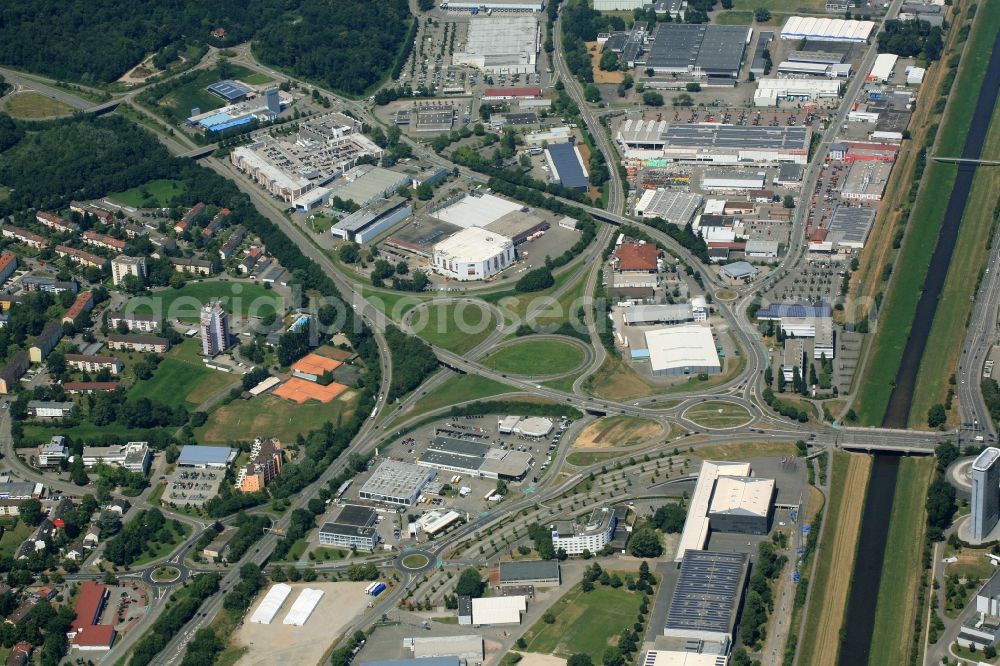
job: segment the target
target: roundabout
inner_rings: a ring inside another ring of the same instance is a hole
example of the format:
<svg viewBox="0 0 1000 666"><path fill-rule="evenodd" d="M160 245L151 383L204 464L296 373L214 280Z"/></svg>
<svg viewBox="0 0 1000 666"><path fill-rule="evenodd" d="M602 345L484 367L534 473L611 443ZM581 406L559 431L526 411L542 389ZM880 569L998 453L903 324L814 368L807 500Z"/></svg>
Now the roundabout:
<svg viewBox="0 0 1000 666"><path fill-rule="evenodd" d="M177 567L171 566L164 566L156 569L150 573L150 578L152 582L160 584L167 584L175 582L181 578L181 572Z"/></svg>
<svg viewBox="0 0 1000 666"><path fill-rule="evenodd" d="M499 346L481 361L483 365L498 372L534 378L555 378L575 372L586 366L591 354L589 347L577 340L563 336L541 336L535 335L515 339Z"/></svg>
<svg viewBox="0 0 1000 666"><path fill-rule="evenodd" d="M738 404L722 400L716 400L696 404L689 407L682 413L682 417L702 427L710 429L730 429L745 426L754 419L746 408Z"/></svg>
<svg viewBox="0 0 1000 666"><path fill-rule="evenodd" d="M414 550L408 550L400 554L395 561L395 565L398 570L408 574L420 573L434 568L436 564L436 557L430 551Z"/></svg>

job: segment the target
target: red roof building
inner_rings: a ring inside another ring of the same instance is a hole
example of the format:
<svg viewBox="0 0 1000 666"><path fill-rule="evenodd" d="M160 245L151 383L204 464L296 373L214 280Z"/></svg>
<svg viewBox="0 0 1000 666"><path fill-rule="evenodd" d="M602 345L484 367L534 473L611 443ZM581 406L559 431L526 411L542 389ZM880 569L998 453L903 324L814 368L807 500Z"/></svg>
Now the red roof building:
<svg viewBox="0 0 1000 666"><path fill-rule="evenodd" d="M635 243L626 243L619 246L614 253L618 270L625 272L647 272L652 273L657 271L657 261L659 254L658 248L652 243L639 244Z"/></svg>
<svg viewBox="0 0 1000 666"><path fill-rule="evenodd" d="M63 323L75 323L80 316L90 311L93 307L93 294L89 291L79 293L74 302L66 312L62 320Z"/></svg>
<svg viewBox="0 0 1000 666"><path fill-rule="evenodd" d="M484 101L495 100L522 99L536 99L542 97L541 89L537 87L526 87L524 88L494 88L486 89L482 97Z"/></svg>
<svg viewBox="0 0 1000 666"><path fill-rule="evenodd" d="M79 630L85 627L97 624L104 607L108 594L107 588L103 585L92 581L82 581L75 607L76 615L71 625L73 629Z"/></svg>
<svg viewBox="0 0 1000 666"><path fill-rule="evenodd" d="M110 650L114 642L116 636L116 632L114 626L108 625L91 625L79 629L72 641L72 645L81 650Z"/></svg>

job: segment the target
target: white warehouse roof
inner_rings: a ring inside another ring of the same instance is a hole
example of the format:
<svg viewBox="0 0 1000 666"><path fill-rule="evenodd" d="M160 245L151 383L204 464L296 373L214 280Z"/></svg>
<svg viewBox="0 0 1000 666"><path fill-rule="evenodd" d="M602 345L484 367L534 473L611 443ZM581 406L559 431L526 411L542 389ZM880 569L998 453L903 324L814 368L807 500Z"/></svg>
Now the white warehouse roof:
<svg viewBox="0 0 1000 666"><path fill-rule="evenodd" d="M767 518L775 484L773 479L724 476L717 480L709 511L711 513L725 513L760 517Z"/></svg>
<svg viewBox="0 0 1000 666"><path fill-rule="evenodd" d="M278 583L271 587L252 615L250 620L252 623L265 624L270 624L283 604L290 594L292 590L291 586L284 583Z"/></svg>
<svg viewBox="0 0 1000 666"><path fill-rule="evenodd" d="M705 653L697 653L680 650L649 650L640 665L645 666L726 666L729 658L724 655Z"/></svg>
<svg viewBox="0 0 1000 666"><path fill-rule="evenodd" d="M869 81L885 82L891 77L898 58L897 54L886 53L882 53L877 55L868 78Z"/></svg>
<svg viewBox="0 0 1000 666"><path fill-rule="evenodd" d="M704 461L689 503L688 513L675 556L675 562L682 561L687 550L703 550L708 534L709 522L708 515L712 496L717 480L724 476L748 477L751 470L749 463Z"/></svg>
<svg viewBox="0 0 1000 666"><path fill-rule="evenodd" d="M311 588L305 588L296 599L283 621L285 625L303 626L307 621L314 610L322 598L324 594L323 590Z"/></svg>
<svg viewBox="0 0 1000 666"><path fill-rule="evenodd" d="M483 227L509 214L522 208L522 204L489 194L477 195L469 195L463 196L451 203L431 213L432 217L459 227L466 228L475 226Z"/></svg>
<svg viewBox="0 0 1000 666"><path fill-rule="evenodd" d="M696 324L671 326L646 332L645 337L653 371L676 368L691 367L721 366L710 327Z"/></svg>
<svg viewBox="0 0 1000 666"><path fill-rule="evenodd" d="M472 599L472 612L473 624L478 625L514 624L520 624L520 614L526 610L526 598L523 594L518 596L478 598Z"/></svg>
<svg viewBox="0 0 1000 666"><path fill-rule="evenodd" d="M454 261L471 263L485 261L502 253L513 245L511 239L496 233L477 227L469 227L459 231L450 237L434 245L434 255L444 255Z"/></svg>
<svg viewBox="0 0 1000 666"><path fill-rule="evenodd" d="M811 39L822 41L866 42L875 27L874 22L865 20L851 20L794 16L787 20L781 31L781 39L788 40Z"/></svg>

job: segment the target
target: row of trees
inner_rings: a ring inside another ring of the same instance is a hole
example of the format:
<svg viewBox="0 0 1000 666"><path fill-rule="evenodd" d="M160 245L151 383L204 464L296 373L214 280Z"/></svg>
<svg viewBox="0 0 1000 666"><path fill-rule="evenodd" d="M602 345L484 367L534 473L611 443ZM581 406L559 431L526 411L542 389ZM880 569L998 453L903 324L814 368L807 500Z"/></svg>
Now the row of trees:
<svg viewBox="0 0 1000 666"><path fill-rule="evenodd" d="M407 335L394 326L386 325L385 336L392 362L392 375L387 402L392 402L415 388L438 368L438 361L431 347L418 338Z"/></svg>
<svg viewBox="0 0 1000 666"><path fill-rule="evenodd" d="M159 616L133 650L128 666L146 666L152 663L157 656L196 613L204 600L219 591L219 574L211 573L196 575L186 587L187 593L180 601L169 607Z"/></svg>

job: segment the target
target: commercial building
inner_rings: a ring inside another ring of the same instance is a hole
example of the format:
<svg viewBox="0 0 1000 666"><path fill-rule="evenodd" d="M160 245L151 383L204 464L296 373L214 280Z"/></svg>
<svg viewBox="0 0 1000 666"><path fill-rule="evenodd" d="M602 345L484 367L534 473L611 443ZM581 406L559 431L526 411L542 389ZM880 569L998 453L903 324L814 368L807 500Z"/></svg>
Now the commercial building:
<svg viewBox="0 0 1000 666"><path fill-rule="evenodd" d="M418 461L418 465L480 478L501 479L522 479L530 469L532 458L530 453L508 449L494 448L485 443L456 439L448 437L436 437L428 443L427 449Z"/></svg>
<svg viewBox="0 0 1000 666"><path fill-rule="evenodd" d="M481 12L516 13L521 12L541 12L544 8L544 0L443 0L440 5L443 10L452 11L463 11L475 14Z"/></svg>
<svg viewBox="0 0 1000 666"><path fill-rule="evenodd" d="M500 588L525 586L542 587L558 586L561 582L560 567L558 560L526 560L508 562L502 561L498 564L495 581L491 574L491 582Z"/></svg>
<svg viewBox="0 0 1000 666"><path fill-rule="evenodd" d="M983 542L995 527L1000 517L1000 449L988 446L973 462L971 473L971 491L970 534L974 542Z"/></svg>
<svg viewBox="0 0 1000 666"><path fill-rule="evenodd" d="M321 187L356 165L362 156L381 157L383 150L362 134L360 122L338 113L331 113L302 123L295 137L265 137L254 143L236 148L230 158L233 164L277 198L290 203L317 187Z"/></svg>
<svg viewBox="0 0 1000 666"><path fill-rule="evenodd" d="M214 301L203 307L200 314L200 337L202 345L202 354L207 357L213 357L225 351L229 346L230 335L228 314L218 301Z"/></svg>
<svg viewBox="0 0 1000 666"><path fill-rule="evenodd" d="M722 266L719 273L720 277L736 282L748 283L757 277L760 270L743 260Z"/></svg>
<svg viewBox="0 0 1000 666"><path fill-rule="evenodd" d="M108 314L108 323L110 327L117 328L120 322L124 322L130 332L137 332L148 333L156 331L159 327L158 321L154 316L134 313L113 312Z"/></svg>
<svg viewBox="0 0 1000 666"><path fill-rule="evenodd" d="M708 325L688 324L647 331L644 334L651 371L654 376L676 376L692 374L715 374L721 372L721 364L711 329Z"/></svg>
<svg viewBox="0 0 1000 666"><path fill-rule="evenodd" d="M553 182L570 189L585 191L589 188L588 173L578 148L570 143L556 143L545 149L546 160L549 167Z"/></svg>
<svg viewBox="0 0 1000 666"><path fill-rule="evenodd" d="M201 128L209 132L219 132L236 127L247 125L255 121L267 121L272 120L278 116L283 108L288 106L292 100L291 94L275 88L269 88L261 94L202 113L198 108L191 109L196 113L185 120L187 125Z"/></svg>
<svg viewBox="0 0 1000 666"><path fill-rule="evenodd" d="M358 496L364 500L406 506L414 505L425 485L436 477L436 471L427 467L395 460L383 460L373 474L363 485Z"/></svg>
<svg viewBox="0 0 1000 666"><path fill-rule="evenodd" d="M479 626L513 624L520 624L522 613L526 612L527 606L527 599L523 594L514 596L507 596L480 598L472 598L472 623Z"/></svg>
<svg viewBox="0 0 1000 666"><path fill-rule="evenodd" d="M851 165L840 193L841 199L860 201L880 201L884 193L892 167L892 163L880 161L855 161Z"/></svg>
<svg viewBox="0 0 1000 666"><path fill-rule="evenodd" d="M783 26L780 35L781 40L804 40L838 42L866 43L875 27L874 22L866 20L849 20L811 17L791 16Z"/></svg>
<svg viewBox="0 0 1000 666"><path fill-rule="evenodd" d="M113 356L73 354L65 354L65 360L68 366L78 371L89 373L96 373L106 370L113 375L117 375L123 367L120 361Z"/></svg>
<svg viewBox="0 0 1000 666"><path fill-rule="evenodd" d="M377 530L374 526L376 522L376 513L372 508L356 505L345 505L334 520L323 524L319 531L319 544L328 546L369 551L373 551L380 540Z"/></svg>
<svg viewBox="0 0 1000 666"><path fill-rule="evenodd" d="M41 332L36 338L34 344L30 346L28 351L31 363L42 363L63 336L63 331L61 322L55 320L51 320L46 323Z"/></svg>
<svg viewBox="0 0 1000 666"><path fill-rule="evenodd" d="M486 279L500 272L512 264L515 258L514 246L511 239L478 227L469 227L459 231L449 238L435 244L433 248L433 268L443 275L461 281Z"/></svg>
<svg viewBox="0 0 1000 666"><path fill-rule="evenodd" d="M717 481L709 508L709 521L711 529L720 532L764 535L768 532L775 487L774 479L744 477L722 476Z"/></svg>
<svg viewBox="0 0 1000 666"><path fill-rule="evenodd" d="M755 171L728 169L726 170L707 170L702 177L702 188L707 189L736 190L754 190L764 188L766 172L762 171Z"/></svg>
<svg viewBox="0 0 1000 666"><path fill-rule="evenodd" d="M202 549L201 555L211 561L217 558L221 560L226 547L238 530L235 525L229 525L224 528L209 544Z"/></svg>
<svg viewBox="0 0 1000 666"><path fill-rule="evenodd" d="M694 652L679 649L677 650L648 650L639 664L643 666L727 666L729 661L727 655L721 654Z"/></svg>
<svg viewBox="0 0 1000 666"><path fill-rule="evenodd" d="M693 321L706 321L708 313L707 303L703 297L694 297L690 303L672 304L634 305L623 309L623 321L627 326L638 325L642 326L663 324L668 325L681 324Z"/></svg>
<svg viewBox="0 0 1000 666"><path fill-rule="evenodd" d="M249 94L253 92L253 88L239 81L227 79L209 85L205 88L210 92L230 103L239 101L243 99Z"/></svg>
<svg viewBox="0 0 1000 666"><path fill-rule="evenodd" d="M538 50L538 20L532 16L519 16L517 17L476 17L469 20L466 42L464 50L453 53L452 61L455 66L466 65L494 74L525 74L534 72Z"/></svg>
<svg viewBox="0 0 1000 666"><path fill-rule="evenodd" d="M500 419L498 423L498 431L502 434L511 434L522 435L533 438L538 438L547 437L551 432L554 426L553 422L549 419L542 417L524 417L513 415L508 415Z"/></svg>
<svg viewBox="0 0 1000 666"><path fill-rule="evenodd" d="M659 158L674 162L743 165L749 166L776 165L785 162L807 164L811 130L801 126L744 126L703 123L685 124L628 119L621 125L617 134L617 141L623 147L626 158L644 159Z"/></svg>
<svg viewBox="0 0 1000 666"><path fill-rule="evenodd" d="M253 613L250 618L250 623L264 624L266 625L271 623L286 600L291 595L292 587L284 583L277 583L271 587Z"/></svg>
<svg viewBox="0 0 1000 666"><path fill-rule="evenodd" d="M863 249L871 230L877 212L874 208L858 207L850 207L841 205L836 207L830 220L826 242L830 244L834 251L847 251Z"/></svg>
<svg viewBox="0 0 1000 666"><path fill-rule="evenodd" d="M701 641L719 644L724 647L723 654L727 654L731 644L745 584L749 557L744 553L697 551L686 551L681 563L679 576L668 608L664 631L665 636L691 641Z"/></svg>
<svg viewBox="0 0 1000 666"><path fill-rule="evenodd" d="M56 245L55 250L56 254L61 257L67 258L72 262L86 267L103 268L108 265L109 261L104 257L75 248L63 245Z"/></svg>
<svg viewBox="0 0 1000 666"><path fill-rule="evenodd" d="M75 606L75 616L71 624L71 630L72 636L69 642L77 649L86 651L97 650L109 650L114 642L116 633L113 625L103 625L99 623L110 594L105 586L93 581L82 581L80 587Z"/></svg>
<svg viewBox="0 0 1000 666"><path fill-rule="evenodd" d="M103 464L122 467L130 472L147 473L152 459L152 455L147 442L129 442L124 445L100 446L83 446L82 460L85 468L89 469L98 464Z"/></svg>
<svg viewBox="0 0 1000 666"><path fill-rule="evenodd" d="M887 53L879 53L876 57L871 70L866 81L883 83L889 80L892 74L898 59L897 54Z"/></svg>
<svg viewBox="0 0 1000 666"><path fill-rule="evenodd" d="M781 369L783 378L787 382L793 381L797 370L800 378L805 379L804 374L805 363L804 340L797 338L786 338L784 345L783 357Z"/></svg>
<svg viewBox="0 0 1000 666"><path fill-rule="evenodd" d="M465 662L466 666L477 666L484 662L484 647L482 635L460 635L458 636L416 636L403 639L404 647L409 647L415 659L421 659L445 657L457 658ZM413 666L424 666L425 662L421 661Z"/></svg>
<svg viewBox="0 0 1000 666"><path fill-rule="evenodd" d="M331 228L331 234L345 240L363 244L377 237L408 217L412 214L412 208L406 200L401 197L395 196L390 199L384 200L357 211L337 222Z"/></svg>
<svg viewBox="0 0 1000 666"><path fill-rule="evenodd" d="M842 82L832 79L773 78L758 79L758 85L753 97L755 106L762 107L781 106L782 101L797 104L803 102L810 102L822 99L839 99Z"/></svg>
<svg viewBox="0 0 1000 666"><path fill-rule="evenodd" d="M567 126L560 126L556 127L552 127L536 132L529 133L524 136L525 145L529 147L542 147L543 144L550 145L572 142L575 139L571 128Z"/></svg>
<svg viewBox="0 0 1000 666"><path fill-rule="evenodd" d="M562 521L556 523L552 532L553 548L557 551L562 548L568 555L580 555L586 550L592 553L596 553L603 549L612 539L619 520L617 512L612 507L599 507L592 512L586 522L582 524L574 522Z"/></svg>
<svg viewBox="0 0 1000 666"><path fill-rule="evenodd" d="M654 274L658 272L660 251L654 243L638 242L624 242L617 246L612 256L612 265L616 271L623 273L641 273Z"/></svg>
<svg viewBox="0 0 1000 666"><path fill-rule="evenodd" d="M361 164L347 171L338 179L327 185L328 198L338 197L344 201L352 201L356 204L363 207L382 199L392 197L402 188L408 188L411 184L411 177L405 173L368 164Z"/></svg>
<svg viewBox="0 0 1000 666"><path fill-rule="evenodd" d="M145 352L164 353L169 350L169 341L165 338L153 336L125 334L127 335L115 334L109 334L107 338L108 347L113 350L121 350Z"/></svg>
<svg viewBox="0 0 1000 666"><path fill-rule="evenodd" d="M188 467L204 469L208 468L223 469L236 457L236 450L228 447L197 445L183 445L176 463L180 467Z"/></svg>
<svg viewBox="0 0 1000 666"><path fill-rule="evenodd" d="M702 77L734 79L738 78L744 54L752 36L752 30L745 26L735 26L706 24L660 23L653 37L653 41L645 58L645 67L653 69L655 73L686 74Z"/></svg>
<svg viewBox="0 0 1000 666"><path fill-rule="evenodd" d="M136 277L140 284L144 283L146 276L146 262L144 257L132 257L124 255L120 255L111 261L113 284L119 286L126 275L132 275Z"/></svg>
<svg viewBox="0 0 1000 666"><path fill-rule="evenodd" d="M414 536L421 531L429 535L434 535L462 519L462 516L457 511L451 510L431 510L424 514L415 522L410 524L410 534Z"/></svg>
<svg viewBox="0 0 1000 666"><path fill-rule="evenodd" d="M53 435L48 443L37 448L36 462L39 467L46 468L53 468L60 467L62 462L67 459L67 449L65 436L57 435Z"/></svg>
<svg viewBox="0 0 1000 666"><path fill-rule="evenodd" d="M260 492L274 478L280 474L283 462L283 451L279 440L273 438L256 437L250 451L250 457L246 465L239 470L235 485L243 492Z"/></svg>
<svg viewBox="0 0 1000 666"><path fill-rule="evenodd" d="M523 87L521 88L488 88L483 92L482 99L484 101L528 100L533 100L542 98L542 93L540 88L536 87Z"/></svg>
<svg viewBox="0 0 1000 666"><path fill-rule="evenodd" d="M689 503L688 513L675 556L673 561L681 563L687 551L702 550L705 546L709 533L711 500L718 480L724 476L739 477L750 477L751 470L749 463L703 461L697 481Z"/></svg>
<svg viewBox="0 0 1000 666"><path fill-rule="evenodd" d="M692 221L695 214L703 202L703 197L699 194L682 191L668 190L660 188L644 191L635 207L635 214L647 219L659 218L665 221L682 227Z"/></svg>
<svg viewBox="0 0 1000 666"><path fill-rule="evenodd" d="M324 594L323 590L311 588L304 588L292 605L283 621L284 625L304 626L322 598Z"/></svg>

